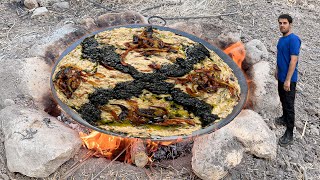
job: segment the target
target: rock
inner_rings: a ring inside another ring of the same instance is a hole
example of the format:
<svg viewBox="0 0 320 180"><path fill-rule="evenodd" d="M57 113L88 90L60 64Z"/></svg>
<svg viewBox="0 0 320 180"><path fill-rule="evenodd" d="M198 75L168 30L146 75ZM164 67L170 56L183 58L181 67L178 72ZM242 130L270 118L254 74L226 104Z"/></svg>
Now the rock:
<svg viewBox="0 0 320 180"><path fill-rule="evenodd" d="M296 161L299 157L298 153L292 150L288 152L288 154L292 161Z"/></svg>
<svg viewBox="0 0 320 180"><path fill-rule="evenodd" d="M41 6L50 6L54 4L55 3L61 2L63 0L37 0L37 1L40 5Z"/></svg>
<svg viewBox="0 0 320 180"><path fill-rule="evenodd" d="M303 159L305 162L309 163L313 163L315 158L313 154L311 155L307 153L307 155L306 153Z"/></svg>
<svg viewBox="0 0 320 180"><path fill-rule="evenodd" d="M252 109L260 114L262 111L267 112L272 112L279 107L280 103L280 99L278 95L277 84L277 82L273 75L272 75L270 67L270 63L265 61L261 61L261 62L254 64L247 72L247 73L251 79L251 84L249 92L249 96L252 104Z"/></svg>
<svg viewBox="0 0 320 180"><path fill-rule="evenodd" d="M274 132L270 130L268 126L261 116L257 113L251 110L242 110L240 114L230 123L223 128L227 128L236 137L238 141L242 143L245 148L252 154L258 157L268 159L275 159L277 152L277 141L276 136Z"/></svg>
<svg viewBox="0 0 320 180"><path fill-rule="evenodd" d="M57 29L50 34L33 45L29 51L29 53L32 57L37 56L43 57L44 58L49 62L51 63L56 61L60 55L67 47L86 34L88 34L86 30L78 26L71 24L67 24L61 27L62 28Z"/></svg>
<svg viewBox="0 0 320 180"><path fill-rule="evenodd" d="M194 141L194 145L192 151L192 168L195 174L199 177L205 180L211 180L220 179L224 177L228 172L228 170L234 167L240 163L242 159L245 150L242 145L238 142L236 140L228 129L223 128L211 134L198 137Z"/></svg>
<svg viewBox="0 0 320 180"><path fill-rule="evenodd" d="M10 0L11 3L22 3L22 0Z"/></svg>
<svg viewBox="0 0 320 180"><path fill-rule="evenodd" d="M146 18L140 14L136 12L130 11L126 11L128 12L118 13L109 13L101 15L97 18L96 23L98 26L98 27L102 28L112 26L122 25L129 24L147 24Z"/></svg>
<svg viewBox="0 0 320 180"><path fill-rule="evenodd" d="M4 107L13 105L16 103L11 99L5 99L4 102L4 106L6 106Z"/></svg>
<svg viewBox="0 0 320 180"><path fill-rule="evenodd" d="M57 2L59 3L55 3L52 5L55 10L62 11L70 8L70 6L68 2Z"/></svg>
<svg viewBox="0 0 320 180"><path fill-rule="evenodd" d="M243 156L243 152L247 151L255 156L267 159L275 159L277 154L277 140L274 132L270 130L268 126L259 114L251 110L242 110L240 114L231 122L227 125L211 134L198 137L194 141L194 145L192 151L192 167L195 174L203 179L220 179L224 177L229 170L239 164Z"/></svg>
<svg viewBox="0 0 320 180"><path fill-rule="evenodd" d="M70 129L54 118L41 111L29 108L26 108L15 105L4 108L0 112L0 120L3 124L2 130L5 136L5 143L4 141L8 169L12 172L18 172L30 177L42 178L47 177L57 169L61 165L74 156L80 148L82 143L77 133Z"/></svg>
<svg viewBox="0 0 320 180"><path fill-rule="evenodd" d="M40 16L44 16L48 15L49 12L46 7L41 7L37 8L34 10L32 16L31 14L31 18L39 17Z"/></svg>
<svg viewBox="0 0 320 180"><path fill-rule="evenodd" d="M168 27L182 31L196 36L212 44L214 44L214 39L215 39L221 34L222 30L222 28L217 26L213 24L205 23L193 23L191 24L187 22L180 22L169 25L168 26Z"/></svg>
<svg viewBox="0 0 320 180"><path fill-rule="evenodd" d="M310 133L313 135L319 136L320 135L320 131L317 127L316 125L310 125Z"/></svg>
<svg viewBox="0 0 320 180"><path fill-rule="evenodd" d="M304 108L304 109L308 114L312 116L317 115L315 114L320 114L319 111L320 113L320 110L313 107L314 108Z"/></svg>
<svg viewBox="0 0 320 180"><path fill-rule="evenodd" d="M307 9L314 10L316 9L315 6L316 5L310 4L307 6L309 8Z"/></svg>
<svg viewBox="0 0 320 180"><path fill-rule="evenodd" d="M295 126L298 132L299 131L301 134L302 132L304 127L304 123L302 121L298 120L296 121L295 122Z"/></svg>
<svg viewBox="0 0 320 180"><path fill-rule="evenodd" d="M247 51L245 60L243 63L243 69L246 70L250 68L253 65L260 61L268 58L268 54L269 54L265 46L261 41L257 39L254 39L245 44L246 51L246 53Z"/></svg>
<svg viewBox="0 0 320 180"><path fill-rule="evenodd" d="M232 44L237 43L235 42L241 41L240 35L239 33L231 32L226 32L221 34L214 40L214 44L219 48L224 50L225 49Z"/></svg>
<svg viewBox="0 0 320 180"><path fill-rule="evenodd" d="M57 29L46 37L37 42L33 45L29 51L30 56L38 56L42 57L51 62L55 62L66 48L78 40L85 35L98 29L96 26L92 26L93 29L83 26L78 26L71 24L67 24L60 28ZM110 13L99 16L95 23L99 28L103 28L116 25L121 25L137 23L147 23L144 17L138 13L134 12L125 12L123 13Z"/></svg>
<svg viewBox="0 0 320 180"><path fill-rule="evenodd" d="M38 0L24 0L24 5L29 9L33 9L39 7L39 5L37 1Z"/></svg>
<svg viewBox="0 0 320 180"><path fill-rule="evenodd" d="M5 174L0 173L2 174L0 174L0 179L3 180L10 180L9 176Z"/></svg>
<svg viewBox="0 0 320 180"><path fill-rule="evenodd" d="M96 24L95 25L95 21L94 19L89 17L90 18L86 18L80 21L81 25L83 25L86 30L90 31L94 31L98 28Z"/></svg>
<svg viewBox="0 0 320 180"><path fill-rule="evenodd" d="M5 106L12 105L12 100L19 99L23 99L31 97L31 99L35 104L38 107L43 109L43 98L50 94L50 89L49 82L51 70L51 66L46 63L43 58L36 58L16 59L5 59L1 61L1 64L7 68L0 69L0 83L2 84L0 88L1 93L0 96L0 108Z"/></svg>
<svg viewBox="0 0 320 180"><path fill-rule="evenodd" d="M198 37L202 37L203 36L203 32L202 25L199 23L195 23L191 24L186 22L179 22L177 23L176 23L169 25L169 27L175 29L186 32L190 34L194 35Z"/></svg>

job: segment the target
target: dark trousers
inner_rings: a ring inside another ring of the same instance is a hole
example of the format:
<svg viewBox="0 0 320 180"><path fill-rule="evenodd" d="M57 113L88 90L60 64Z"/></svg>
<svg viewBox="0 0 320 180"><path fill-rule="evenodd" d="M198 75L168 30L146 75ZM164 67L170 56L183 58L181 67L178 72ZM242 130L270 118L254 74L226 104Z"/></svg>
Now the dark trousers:
<svg viewBox="0 0 320 180"><path fill-rule="evenodd" d="M294 103L296 91L296 82L291 82L290 85L290 91L285 91L283 87L284 83L279 81L278 82L278 91L280 98L280 100L282 105L283 113L283 117L286 123L287 129L289 132L293 132L294 127L295 117Z"/></svg>

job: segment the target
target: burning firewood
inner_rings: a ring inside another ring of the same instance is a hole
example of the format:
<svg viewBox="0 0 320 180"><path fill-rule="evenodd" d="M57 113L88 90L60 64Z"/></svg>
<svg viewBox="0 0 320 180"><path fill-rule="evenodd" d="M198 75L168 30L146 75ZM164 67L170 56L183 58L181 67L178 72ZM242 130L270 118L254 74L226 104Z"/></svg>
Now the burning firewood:
<svg viewBox="0 0 320 180"><path fill-rule="evenodd" d="M138 167L144 167L148 162L148 157L146 153L146 147L142 140L140 139L134 139L133 141L132 139L131 150L131 157L132 163L133 163Z"/></svg>

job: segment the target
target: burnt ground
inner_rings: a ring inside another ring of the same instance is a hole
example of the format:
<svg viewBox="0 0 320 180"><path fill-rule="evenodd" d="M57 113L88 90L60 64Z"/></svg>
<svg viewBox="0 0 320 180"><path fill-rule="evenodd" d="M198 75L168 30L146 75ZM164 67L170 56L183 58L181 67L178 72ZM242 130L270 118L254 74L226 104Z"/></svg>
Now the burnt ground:
<svg viewBox="0 0 320 180"><path fill-rule="evenodd" d="M299 80L296 101L296 118L295 141L290 147L285 148L279 147L276 159L271 161L260 159L247 154L240 164L229 172L225 179L320 179L320 111L320 85L319 81L320 67L320 41L319 32L320 24L319 15L320 1L316 0L229 0L220 1L218 0L196 1L187 0L183 1L175 0L170 1L162 0L149 1L145 0L87 0L67 0L70 4L70 9L61 12L48 5L49 17L31 19L31 12L18 3L12 3L14 0L1 0L0 5L0 59L17 59L33 56L28 54L28 49L38 40L46 36L56 29L68 23L78 24L81 20L87 17L93 17L110 12L110 8L116 11L133 10L146 16L157 15L164 17L210 16L220 14L228 15L208 18L192 19L182 19L168 20L167 24L186 21L191 24L200 23L208 23L215 26L206 26L207 36L213 38L211 31L216 31L211 27L218 27L226 32L239 32L244 43L254 39L260 39L265 45L269 53L269 61L275 66L276 46L277 40L281 35L278 30L277 21L278 14L289 13L294 17L294 32L299 35L303 43L299 61ZM120 163L115 162L99 175L100 180L109 177L113 179L142 179L155 177L157 179L197 179L190 169L191 153L174 160L168 160L162 161L152 168L138 171L128 166L116 166ZM12 173L7 170L6 165L2 134L0 134L0 179L32 179L17 173ZM75 179L89 179L100 171L102 164L109 163L101 159L101 166L82 167L82 171L78 171L69 177ZM275 127L273 123L274 118L280 115L280 109L276 112L264 112L262 115L279 138L284 133L284 128ZM52 175L45 179L58 179L62 177L76 160L81 158L82 149L79 155L65 164Z"/></svg>

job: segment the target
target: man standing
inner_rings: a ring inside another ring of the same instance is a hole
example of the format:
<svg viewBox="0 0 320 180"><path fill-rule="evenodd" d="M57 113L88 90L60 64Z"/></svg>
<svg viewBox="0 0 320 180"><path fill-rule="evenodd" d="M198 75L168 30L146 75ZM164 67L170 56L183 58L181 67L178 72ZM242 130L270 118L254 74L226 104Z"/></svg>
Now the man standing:
<svg viewBox="0 0 320 180"><path fill-rule="evenodd" d="M280 30L283 35L279 40L277 46L277 67L275 76L278 80L278 91L280 99L282 106L283 114L281 117L277 118L275 122L278 124L284 125L287 127L285 132L283 136L279 139L279 143L282 147L293 143L293 133L295 117L294 104L295 97L296 91L296 84L298 77L297 64L298 66L298 57L300 49L301 43L300 38L291 31L292 21L292 17L287 14L283 14L278 17L278 21Z"/></svg>

